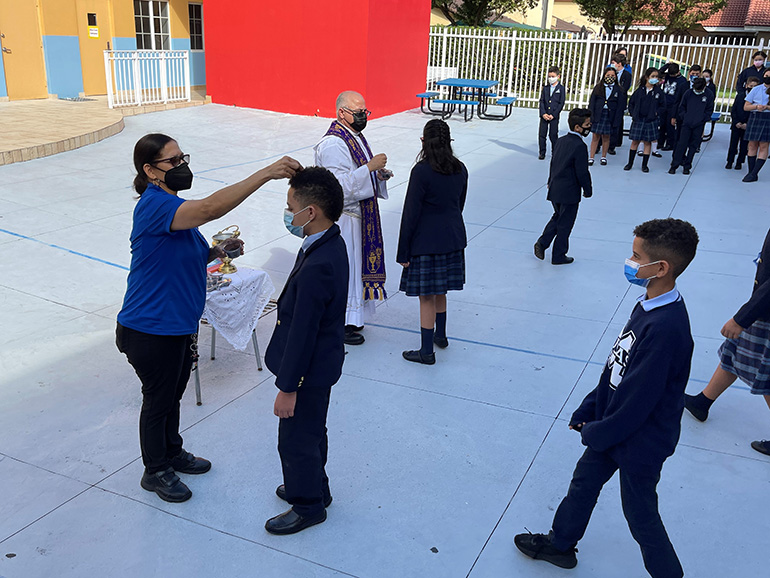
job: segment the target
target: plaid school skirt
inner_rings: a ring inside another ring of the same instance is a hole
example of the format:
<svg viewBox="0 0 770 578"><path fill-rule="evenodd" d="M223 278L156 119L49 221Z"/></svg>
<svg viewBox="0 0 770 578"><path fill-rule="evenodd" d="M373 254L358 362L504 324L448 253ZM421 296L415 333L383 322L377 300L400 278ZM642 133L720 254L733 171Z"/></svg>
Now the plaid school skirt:
<svg viewBox="0 0 770 578"><path fill-rule="evenodd" d="M639 121L633 120L629 133L629 139L633 141L648 142L654 142L658 140L659 134L658 121L648 121L650 120Z"/></svg>
<svg viewBox="0 0 770 578"><path fill-rule="evenodd" d="M770 112L752 112L748 121L744 139L748 141L770 142Z"/></svg>
<svg viewBox="0 0 770 578"><path fill-rule="evenodd" d="M743 331L737 339L728 339L721 345L718 353L720 357L720 366L726 371L736 376L751 387L751 394L764 395L770 395L770 322L762 321L757 321L749 327Z"/></svg>
<svg viewBox="0 0 770 578"><path fill-rule="evenodd" d="M400 290L409 296L444 295L451 290L462 290L465 282L465 265L464 250L444 254L415 256L411 258L409 267L403 268L400 284Z"/></svg>
<svg viewBox="0 0 770 578"><path fill-rule="evenodd" d="M610 135L614 133L613 128L609 116L609 109L603 108L600 117L597 121L593 123L591 128L591 132L601 135Z"/></svg>

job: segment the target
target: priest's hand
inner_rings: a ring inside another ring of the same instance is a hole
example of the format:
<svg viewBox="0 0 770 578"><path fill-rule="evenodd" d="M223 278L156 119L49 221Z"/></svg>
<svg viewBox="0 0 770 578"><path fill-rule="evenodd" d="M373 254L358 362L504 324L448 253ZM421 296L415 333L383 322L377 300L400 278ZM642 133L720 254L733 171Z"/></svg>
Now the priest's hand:
<svg viewBox="0 0 770 578"><path fill-rule="evenodd" d="M721 334L726 338L731 339L737 339L744 328L737 324L733 318L727 321L721 330Z"/></svg>
<svg viewBox="0 0 770 578"><path fill-rule="evenodd" d="M287 393L279 390L274 403L274 415L280 418L290 418L294 416L294 410L296 402L296 392Z"/></svg>
<svg viewBox="0 0 770 578"><path fill-rule="evenodd" d="M367 166L370 172L377 171L386 167L387 161L387 156L383 153L379 153L372 158L367 164Z"/></svg>

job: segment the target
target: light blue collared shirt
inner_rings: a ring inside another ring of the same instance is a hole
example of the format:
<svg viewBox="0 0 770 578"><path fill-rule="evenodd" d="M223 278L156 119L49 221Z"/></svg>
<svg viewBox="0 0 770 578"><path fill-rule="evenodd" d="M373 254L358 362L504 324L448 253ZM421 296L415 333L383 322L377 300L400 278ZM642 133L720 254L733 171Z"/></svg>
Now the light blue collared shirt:
<svg viewBox="0 0 770 578"><path fill-rule="evenodd" d="M654 298L650 299L646 299L646 293L640 296L637 300L641 304L643 309L647 312L668 304L675 302L681 298L679 291L675 286L672 290Z"/></svg>
<svg viewBox="0 0 770 578"><path fill-rule="evenodd" d="M302 249L305 253L313 243L319 239L326 233L327 229L311 235L305 237L302 243Z"/></svg>

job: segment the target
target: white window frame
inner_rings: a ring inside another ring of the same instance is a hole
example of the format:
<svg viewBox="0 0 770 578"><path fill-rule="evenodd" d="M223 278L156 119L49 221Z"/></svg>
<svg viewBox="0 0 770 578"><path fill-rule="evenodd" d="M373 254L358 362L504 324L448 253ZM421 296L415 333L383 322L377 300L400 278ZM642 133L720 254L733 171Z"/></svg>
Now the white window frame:
<svg viewBox="0 0 770 578"><path fill-rule="evenodd" d="M192 21L189 17L189 7L194 5L200 7L201 34L200 33L202 48L198 49L192 49L192 27L190 29L191 52L205 52L205 40L204 11L203 2L188 2L188 25L192 25Z"/></svg>
<svg viewBox="0 0 770 578"><path fill-rule="evenodd" d="M146 2L149 7L149 16L136 13L136 8L134 8L134 15L135 19L149 17L150 29L149 33L151 46L139 48L137 43L138 50L170 50L171 46L171 36L169 10L169 0L137 0L140 2ZM161 30L155 31L155 19L166 20L168 27L168 32L165 33ZM155 15L155 2L158 2L165 7L165 17L163 11L161 7L161 14ZM161 36L161 47L156 46L156 36ZM136 36L144 36L148 34L143 29L140 33L137 29ZM167 48L163 48L163 44L167 44Z"/></svg>

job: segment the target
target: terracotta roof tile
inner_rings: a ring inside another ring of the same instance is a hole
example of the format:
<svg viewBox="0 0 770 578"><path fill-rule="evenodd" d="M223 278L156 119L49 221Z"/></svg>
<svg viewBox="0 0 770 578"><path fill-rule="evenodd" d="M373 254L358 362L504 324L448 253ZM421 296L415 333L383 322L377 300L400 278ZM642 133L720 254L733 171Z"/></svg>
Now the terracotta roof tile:
<svg viewBox="0 0 770 578"><path fill-rule="evenodd" d="M747 14L752 0L728 0L726 7L722 10L700 23L705 27L744 27Z"/></svg>
<svg viewBox="0 0 770 578"><path fill-rule="evenodd" d="M770 26L770 0L751 0L745 23L746 26Z"/></svg>

